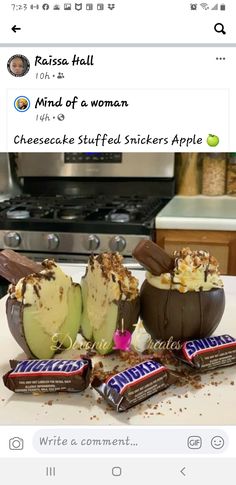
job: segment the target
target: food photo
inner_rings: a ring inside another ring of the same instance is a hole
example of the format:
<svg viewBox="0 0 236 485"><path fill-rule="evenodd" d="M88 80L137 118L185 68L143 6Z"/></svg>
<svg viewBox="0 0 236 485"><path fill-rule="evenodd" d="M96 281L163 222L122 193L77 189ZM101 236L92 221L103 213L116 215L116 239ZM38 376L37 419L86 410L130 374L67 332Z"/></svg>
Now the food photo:
<svg viewBox="0 0 236 485"><path fill-rule="evenodd" d="M234 317L236 306L235 214L236 200L233 195L234 154L209 154L81 153L41 154L0 154L0 271L1 345L0 416L1 424L59 425L225 425L236 424L234 414L236 375L236 335ZM221 175L214 194L206 194L206 177L210 175L209 188L215 182L220 166ZM223 165L224 169L224 188L222 192Z"/></svg>

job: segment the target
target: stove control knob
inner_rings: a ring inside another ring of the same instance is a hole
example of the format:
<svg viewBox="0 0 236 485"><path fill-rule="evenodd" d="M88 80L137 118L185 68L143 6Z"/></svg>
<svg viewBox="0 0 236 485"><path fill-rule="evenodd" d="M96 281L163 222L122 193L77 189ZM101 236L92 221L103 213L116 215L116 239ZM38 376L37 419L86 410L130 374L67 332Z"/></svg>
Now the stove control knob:
<svg viewBox="0 0 236 485"><path fill-rule="evenodd" d="M126 245L126 241L124 237L117 235L111 239L109 243L110 249L114 252L121 252L125 249Z"/></svg>
<svg viewBox="0 0 236 485"><path fill-rule="evenodd" d="M51 233L52 234L48 234L47 239L47 245L49 250L54 250L58 248L59 244L59 238L57 234Z"/></svg>
<svg viewBox="0 0 236 485"><path fill-rule="evenodd" d="M98 248L100 244L100 240L98 236L94 235L89 235L89 236L85 241L85 245L86 249L90 251L94 251Z"/></svg>
<svg viewBox="0 0 236 485"><path fill-rule="evenodd" d="M4 235L4 242L6 246L14 248L18 247L20 245L21 239L20 235L16 232L9 232Z"/></svg>

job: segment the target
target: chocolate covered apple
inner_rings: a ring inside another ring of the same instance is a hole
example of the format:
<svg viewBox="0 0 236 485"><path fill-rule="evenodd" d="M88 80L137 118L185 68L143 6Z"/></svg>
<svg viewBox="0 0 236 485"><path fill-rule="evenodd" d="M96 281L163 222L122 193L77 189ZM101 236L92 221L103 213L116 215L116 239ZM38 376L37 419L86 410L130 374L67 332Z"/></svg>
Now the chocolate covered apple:
<svg viewBox="0 0 236 485"><path fill-rule="evenodd" d="M122 263L123 257L118 253L103 253L95 256L93 254L89 259L87 271L81 282L83 302L83 309L81 321L81 328L83 335L86 339L94 342L96 350L101 354L106 354L112 351L115 346L125 345L128 346L131 340L129 332L132 332L139 316L140 304L138 286L138 281Z"/></svg>
<svg viewBox="0 0 236 485"><path fill-rule="evenodd" d="M158 246L152 242L148 245L148 260L149 270L140 291L141 307L141 315L145 327L153 339L167 340L171 338L178 340L186 340L192 338L205 337L211 335L218 325L222 317L225 306L225 299L223 283L220 277L218 261L205 250L191 251L188 247L175 252L169 260L169 267L166 273L166 260L162 267L163 257L163 249L159 253ZM153 262L149 255L154 248L154 260L160 256L158 274L155 270L157 265L156 262L152 273ZM136 258L143 261L147 256L147 248L145 248L145 255L138 256L136 251ZM163 266L163 272L160 271Z"/></svg>
<svg viewBox="0 0 236 485"><path fill-rule="evenodd" d="M0 266L0 273L6 275L14 283L9 286L9 296L6 303L6 309L8 322L11 333L18 343L29 357L35 357L41 359L50 359L60 347L67 348L71 346L75 340L80 326L80 321L82 305L81 289L80 285L73 283L71 278L64 273L61 269L54 261L46 260L41 265L31 262L27 265L27 257L23 262L20 255L11 255L9 264L5 261L4 266ZM15 261L18 279L17 283L14 274L14 261ZM22 273L27 276L19 278Z"/></svg>

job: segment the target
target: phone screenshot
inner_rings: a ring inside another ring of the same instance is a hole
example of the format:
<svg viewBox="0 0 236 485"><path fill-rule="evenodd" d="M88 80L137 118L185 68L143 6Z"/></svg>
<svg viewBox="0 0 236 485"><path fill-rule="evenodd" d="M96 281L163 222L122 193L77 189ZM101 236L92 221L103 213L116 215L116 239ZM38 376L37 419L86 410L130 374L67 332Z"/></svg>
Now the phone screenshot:
<svg viewBox="0 0 236 485"><path fill-rule="evenodd" d="M235 137L236 109L235 66L236 59L235 1L215 2L132 0L65 2L61 0L9 1L1 2L0 63L1 80L0 103L0 454L2 474L9 484L40 485L63 485L67 482L112 485L141 485L150 480L192 485L232 483L236 460L236 326L236 141Z"/></svg>

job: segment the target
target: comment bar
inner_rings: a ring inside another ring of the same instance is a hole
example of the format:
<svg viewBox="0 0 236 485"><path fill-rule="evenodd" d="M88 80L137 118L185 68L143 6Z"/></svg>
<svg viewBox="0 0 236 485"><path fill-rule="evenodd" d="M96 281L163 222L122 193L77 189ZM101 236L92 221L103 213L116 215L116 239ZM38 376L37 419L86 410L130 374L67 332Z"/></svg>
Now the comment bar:
<svg viewBox="0 0 236 485"><path fill-rule="evenodd" d="M108 455L113 454L119 454L132 455L136 454L149 455L155 454L159 455L168 454L214 454L223 453L226 449L228 445L228 437L225 432L217 428L209 430L199 428L196 432L192 433L187 430L182 429L175 432L169 428L127 428L123 429L117 428L99 428L71 429L45 429L37 431L33 438L33 445L35 450L41 454L104 454Z"/></svg>

